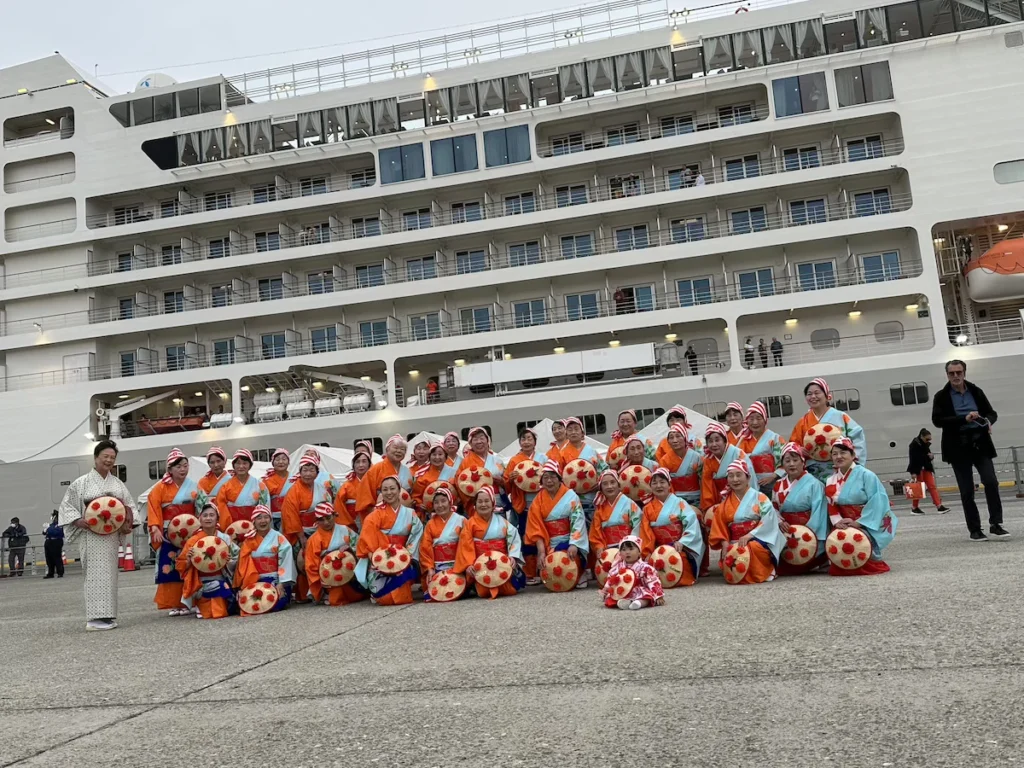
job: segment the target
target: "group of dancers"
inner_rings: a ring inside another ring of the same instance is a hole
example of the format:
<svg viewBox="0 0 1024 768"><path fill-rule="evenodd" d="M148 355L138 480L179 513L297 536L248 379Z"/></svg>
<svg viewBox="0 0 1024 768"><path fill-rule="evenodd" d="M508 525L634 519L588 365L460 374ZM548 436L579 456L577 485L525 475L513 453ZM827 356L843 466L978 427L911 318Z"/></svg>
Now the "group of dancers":
<svg viewBox="0 0 1024 768"><path fill-rule="evenodd" d="M407 605L419 590L427 602L447 602L467 593L489 598L514 595L527 586L543 584L552 592L584 589L596 577L606 606L634 609L664 603L664 588L688 587L710 574L710 551L720 552L719 565L728 583L764 583L777 577L826 570L835 576L879 574L890 570L881 557L898 524L881 481L861 463L866 458L863 430L846 414L831 407L827 382L817 378L804 388L809 410L786 440L768 428L769 414L763 403L728 403L724 424L712 421L703 435L692 435L685 409L678 405L667 413L668 433L658 446L638 435L635 412L622 411L609 447L603 454L587 442L583 422L573 417L553 423L551 445L540 446L537 432L528 427L519 435L519 452L507 460L492 451L487 430L473 427L464 448L455 432L440 440L389 438L378 461L368 441L357 444L348 476L332 480L314 449L302 456L293 475L289 451L277 449L265 478L252 475L252 454L242 449L229 458L220 447L208 451L209 472L197 482L188 478L188 458L176 448L167 458L167 472L148 495L148 525L156 557L156 605L174 615L222 618L237 611L245 615L281 610L292 601L340 606L368 599L379 605Z"/></svg>

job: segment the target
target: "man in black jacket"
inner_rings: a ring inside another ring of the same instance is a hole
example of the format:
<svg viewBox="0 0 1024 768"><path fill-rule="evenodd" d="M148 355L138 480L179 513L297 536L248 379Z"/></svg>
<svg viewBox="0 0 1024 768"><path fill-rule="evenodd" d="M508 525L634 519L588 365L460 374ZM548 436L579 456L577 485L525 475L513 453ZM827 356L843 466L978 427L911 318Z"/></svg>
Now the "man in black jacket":
<svg viewBox="0 0 1024 768"><path fill-rule="evenodd" d="M29 540L26 528L20 522L19 518L15 517L11 519L11 525L3 532L2 537L8 539L10 577L23 576L24 563L26 550Z"/></svg>
<svg viewBox="0 0 1024 768"><path fill-rule="evenodd" d="M941 459L952 465L960 493L971 540L979 542L988 540L983 530L979 511L975 499L974 469L977 468L980 479L984 487L989 514L989 533L994 538L1009 538L1009 533L1002 528L1003 515L998 482L992 460L997 455L991 436L991 428L998 418L982 390L966 379L966 364L959 360L951 360L945 366L948 384L934 396L932 418L933 425L942 430L941 445Z"/></svg>

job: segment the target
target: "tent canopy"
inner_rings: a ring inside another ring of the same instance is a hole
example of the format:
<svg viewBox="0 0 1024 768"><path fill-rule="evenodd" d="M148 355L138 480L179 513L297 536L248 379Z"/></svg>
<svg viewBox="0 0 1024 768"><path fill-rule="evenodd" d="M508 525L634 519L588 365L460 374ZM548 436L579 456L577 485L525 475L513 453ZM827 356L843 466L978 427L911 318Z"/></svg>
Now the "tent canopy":
<svg viewBox="0 0 1024 768"><path fill-rule="evenodd" d="M666 413L649 424L643 429L638 432L639 436L649 441L656 446L667 436L669 429L667 421L668 411ZM691 425L688 429L691 440L696 438L702 441L708 426L713 422L709 418L691 409L685 409L687 417L687 422ZM674 408L685 408L677 404Z"/></svg>
<svg viewBox="0 0 1024 768"><path fill-rule="evenodd" d="M551 427L553 420L546 417L531 428L538 436L537 450L544 453L553 441ZM507 460L519 452L518 439L496 453ZM596 450L603 456L607 450L608 446L590 437L586 437L585 442Z"/></svg>

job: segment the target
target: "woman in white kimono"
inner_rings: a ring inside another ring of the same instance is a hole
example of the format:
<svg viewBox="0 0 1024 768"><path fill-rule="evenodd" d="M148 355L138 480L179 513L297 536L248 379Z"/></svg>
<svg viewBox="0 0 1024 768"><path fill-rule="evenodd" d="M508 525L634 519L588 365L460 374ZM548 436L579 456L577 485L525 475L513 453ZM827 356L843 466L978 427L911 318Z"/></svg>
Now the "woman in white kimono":
<svg viewBox="0 0 1024 768"><path fill-rule="evenodd" d="M130 533L133 521L138 517L135 501L127 488L112 472L117 460L118 449L114 441L102 440L94 447L94 469L71 483L59 507L59 524L66 529L68 543L79 543L85 574L86 629L90 631L116 629L118 556L118 547L124 543L124 535ZM115 534L101 535L91 532L83 518L85 507L94 500L106 496L113 497L122 502L130 514L123 528Z"/></svg>

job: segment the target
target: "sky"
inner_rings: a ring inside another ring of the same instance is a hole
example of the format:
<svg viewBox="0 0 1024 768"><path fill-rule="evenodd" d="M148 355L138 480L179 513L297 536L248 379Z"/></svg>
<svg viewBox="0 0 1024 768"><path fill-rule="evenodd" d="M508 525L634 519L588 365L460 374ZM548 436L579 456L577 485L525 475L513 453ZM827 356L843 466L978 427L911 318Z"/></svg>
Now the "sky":
<svg viewBox="0 0 1024 768"><path fill-rule="evenodd" d="M388 38L417 39L438 36L448 31L583 5L577 0L518 0L514 3L482 3L471 0L391 0L381 5L365 0L344 0L306 5L267 0L232 2L208 0L181 0L163 5L132 0L104 0L88 6L66 0L45 0L41 2L5 4L0 68L60 53L91 75L98 68L99 78L115 93L130 92L144 75L154 72L168 73L180 81L218 75L232 75L281 64L306 61L386 45Z"/></svg>

